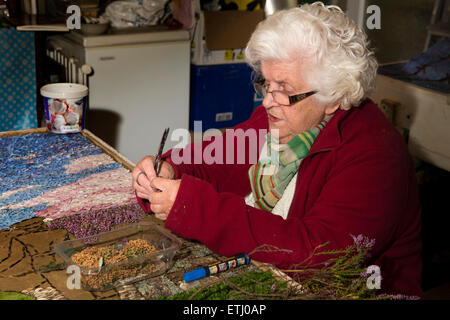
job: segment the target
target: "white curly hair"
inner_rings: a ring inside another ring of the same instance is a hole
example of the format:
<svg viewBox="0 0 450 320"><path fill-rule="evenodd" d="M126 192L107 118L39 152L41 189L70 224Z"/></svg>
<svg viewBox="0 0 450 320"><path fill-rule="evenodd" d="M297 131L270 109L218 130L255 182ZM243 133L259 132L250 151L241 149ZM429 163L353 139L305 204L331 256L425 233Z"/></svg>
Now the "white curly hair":
<svg viewBox="0 0 450 320"><path fill-rule="evenodd" d="M303 79L318 93L311 97L326 105L339 103L340 108L347 110L354 106L358 106L370 93L374 89L378 64L373 52L369 48L369 42L365 33L337 6L325 6L321 1L277 12L258 24L247 45L245 52L247 62L256 72L260 73L261 61L271 61L292 62L304 60L303 66L308 66L306 74L302 74Z"/></svg>

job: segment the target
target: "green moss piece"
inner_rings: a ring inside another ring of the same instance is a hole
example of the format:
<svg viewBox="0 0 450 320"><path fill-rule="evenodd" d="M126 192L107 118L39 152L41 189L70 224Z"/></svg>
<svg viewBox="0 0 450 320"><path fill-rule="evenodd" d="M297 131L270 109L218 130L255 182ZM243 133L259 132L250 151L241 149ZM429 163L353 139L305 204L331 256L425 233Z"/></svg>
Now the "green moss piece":
<svg viewBox="0 0 450 320"><path fill-rule="evenodd" d="M62 270L66 269L65 268L65 263L61 263L51 262L46 265L43 265L39 266L39 271L43 273L48 272Z"/></svg>
<svg viewBox="0 0 450 320"><path fill-rule="evenodd" d="M0 300L36 300L36 298L28 295L17 292L0 292Z"/></svg>
<svg viewBox="0 0 450 320"><path fill-rule="evenodd" d="M253 271L227 280L248 292L259 294L264 294L281 293L285 291L287 287L286 283L281 282L275 279L270 271L265 272L259 271ZM249 299L238 291L227 284L222 282L220 282L205 288L196 294L193 298L193 300L217 300L240 299ZM170 297L160 297L161 300L167 299L170 300L185 300L191 297L199 288L194 288L188 291L176 294Z"/></svg>

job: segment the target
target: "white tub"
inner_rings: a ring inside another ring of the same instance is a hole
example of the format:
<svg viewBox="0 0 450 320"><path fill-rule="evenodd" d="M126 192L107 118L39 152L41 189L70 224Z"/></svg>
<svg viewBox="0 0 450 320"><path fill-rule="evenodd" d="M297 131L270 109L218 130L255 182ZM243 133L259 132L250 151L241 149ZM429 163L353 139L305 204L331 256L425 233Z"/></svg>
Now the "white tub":
<svg viewBox="0 0 450 320"><path fill-rule="evenodd" d="M44 99L45 114L48 130L55 133L74 133L79 132L84 129L85 123L86 101L88 93L88 88L85 86L80 84L66 83L56 83L52 84L48 84L41 88L40 92Z"/></svg>

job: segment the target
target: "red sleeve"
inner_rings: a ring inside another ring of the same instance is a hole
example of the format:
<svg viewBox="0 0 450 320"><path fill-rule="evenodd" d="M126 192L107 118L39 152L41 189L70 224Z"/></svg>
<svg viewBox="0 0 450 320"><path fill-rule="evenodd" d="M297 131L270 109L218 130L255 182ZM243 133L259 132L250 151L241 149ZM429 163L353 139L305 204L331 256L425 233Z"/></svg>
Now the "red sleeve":
<svg viewBox="0 0 450 320"><path fill-rule="evenodd" d="M256 209L246 205L243 197L229 192L218 192L210 183L188 175L183 175L177 198L165 224L167 228L186 238L199 240L215 252L228 256L242 252L249 253L256 248L265 245L271 245L284 250L283 252L257 252L251 257L257 260L272 263L283 269L299 263L310 255L315 246L330 241L329 249L342 249L353 242L350 234L357 235L361 234L377 240L372 254L376 255L388 245L397 230L400 217L404 212L407 201L407 189L404 163L398 159L380 158L379 152L361 152L354 160L344 159L345 166L337 164L314 205L300 219L295 211L303 208L292 207L287 220L266 211ZM414 225L410 229L414 231L418 221L411 221ZM317 264L319 259L311 261ZM392 179L385 179L387 174Z"/></svg>

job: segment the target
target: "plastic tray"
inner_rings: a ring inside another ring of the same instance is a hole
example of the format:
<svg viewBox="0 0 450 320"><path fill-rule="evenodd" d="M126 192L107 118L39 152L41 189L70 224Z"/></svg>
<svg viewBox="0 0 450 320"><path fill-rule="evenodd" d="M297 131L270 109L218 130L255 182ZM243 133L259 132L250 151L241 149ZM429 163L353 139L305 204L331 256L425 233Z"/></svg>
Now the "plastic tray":
<svg viewBox="0 0 450 320"><path fill-rule="evenodd" d="M63 259L67 266L76 265L71 257L76 253L93 246L98 247L106 247L118 249L123 248L124 244L131 240L141 239L154 246L156 251L148 254L130 257L126 260L115 263L110 263L94 268L80 267L81 281L81 285L83 289L91 291L103 291L111 289L115 287L132 283L163 274L168 269L172 266L174 256L176 252L181 246L182 242L177 238L158 226L150 222L140 222L115 230L79 239L71 240L60 243L54 247L54 251Z"/></svg>

